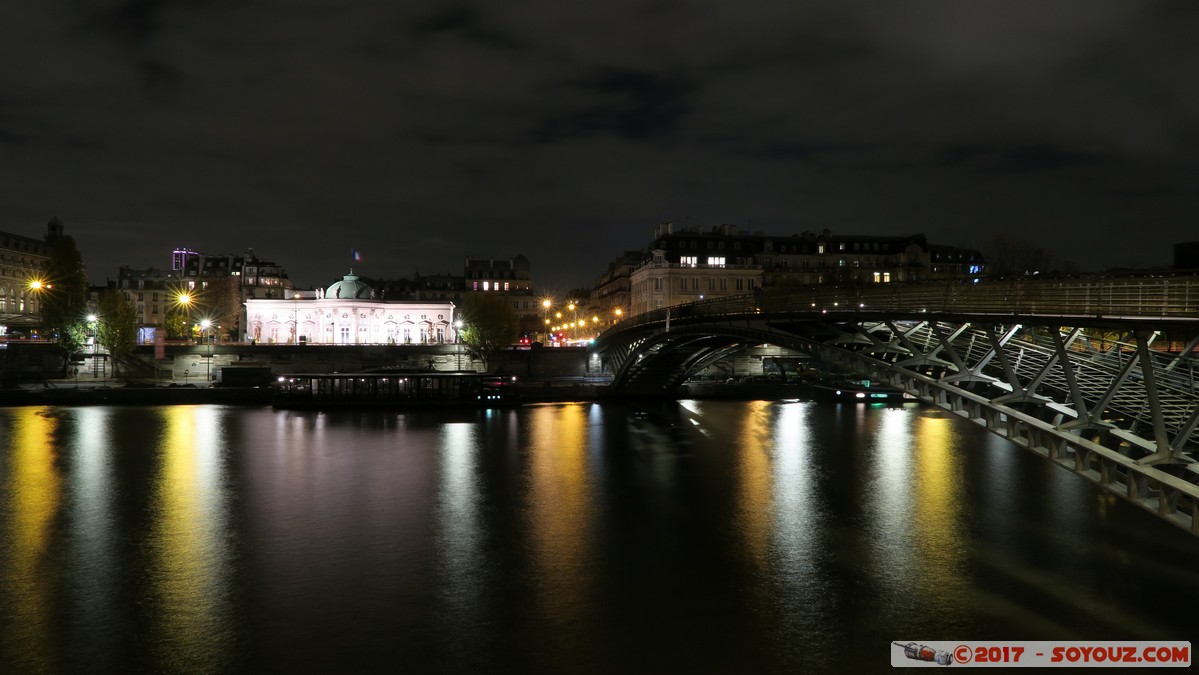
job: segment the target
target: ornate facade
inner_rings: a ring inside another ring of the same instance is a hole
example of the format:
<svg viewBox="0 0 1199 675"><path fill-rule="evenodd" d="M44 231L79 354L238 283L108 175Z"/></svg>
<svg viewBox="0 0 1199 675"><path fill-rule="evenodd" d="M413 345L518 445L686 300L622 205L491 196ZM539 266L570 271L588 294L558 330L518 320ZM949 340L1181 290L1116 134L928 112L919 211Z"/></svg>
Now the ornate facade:
<svg viewBox="0 0 1199 675"><path fill-rule="evenodd" d="M452 343L456 340L454 303L442 301L390 301L377 298L374 290L351 273L326 289L313 293L289 292L284 299L250 298L246 300L246 340L261 343L292 344L429 344Z"/></svg>

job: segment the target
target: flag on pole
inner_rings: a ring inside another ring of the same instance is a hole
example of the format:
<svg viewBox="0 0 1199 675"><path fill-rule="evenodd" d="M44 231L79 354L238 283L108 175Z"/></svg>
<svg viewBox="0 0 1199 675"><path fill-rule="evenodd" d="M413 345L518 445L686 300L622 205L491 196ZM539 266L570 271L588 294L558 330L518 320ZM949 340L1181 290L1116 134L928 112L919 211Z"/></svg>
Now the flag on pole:
<svg viewBox="0 0 1199 675"><path fill-rule="evenodd" d="M351 248L351 259L356 262L362 261L363 259L359 251L355 248Z"/></svg>

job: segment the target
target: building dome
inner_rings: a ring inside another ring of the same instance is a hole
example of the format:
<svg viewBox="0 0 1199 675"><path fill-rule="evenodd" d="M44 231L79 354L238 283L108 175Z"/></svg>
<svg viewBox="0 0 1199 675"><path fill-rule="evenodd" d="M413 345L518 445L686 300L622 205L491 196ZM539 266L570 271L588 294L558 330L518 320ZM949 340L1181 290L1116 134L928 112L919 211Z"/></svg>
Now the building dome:
<svg viewBox="0 0 1199 675"><path fill-rule="evenodd" d="M359 280L358 276L351 274L343 276L343 280L333 283L327 290L324 297L333 299L337 298L346 299L368 299L374 296L372 288L367 284Z"/></svg>

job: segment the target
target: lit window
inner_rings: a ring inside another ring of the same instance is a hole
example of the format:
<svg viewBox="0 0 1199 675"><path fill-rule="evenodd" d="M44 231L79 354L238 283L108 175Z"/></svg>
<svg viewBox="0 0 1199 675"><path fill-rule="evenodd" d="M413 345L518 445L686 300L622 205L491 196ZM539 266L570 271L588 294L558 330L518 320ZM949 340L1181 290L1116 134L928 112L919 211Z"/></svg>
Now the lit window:
<svg viewBox="0 0 1199 675"><path fill-rule="evenodd" d="M725 259L722 255L718 257L708 257L708 265L714 267L725 267Z"/></svg>
<svg viewBox="0 0 1199 675"><path fill-rule="evenodd" d="M483 284L483 290L486 291L490 290L490 282L488 281L484 281Z"/></svg>
<svg viewBox="0 0 1199 675"><path fill-rule="evenodd" d="M696 267L698 259L697 256L680 256L680 265L684 267Z"/></svg>

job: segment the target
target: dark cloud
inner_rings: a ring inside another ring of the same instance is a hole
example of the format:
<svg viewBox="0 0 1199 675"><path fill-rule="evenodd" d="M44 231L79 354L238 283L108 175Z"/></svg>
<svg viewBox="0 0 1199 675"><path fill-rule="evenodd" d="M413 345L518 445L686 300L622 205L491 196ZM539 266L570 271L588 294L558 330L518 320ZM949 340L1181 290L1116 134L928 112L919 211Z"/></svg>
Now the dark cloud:
<svg viewBox="0 0 1199 675"><path fill-rule="evenodd" d="M643 245L661 220L707 226L725 221L777 233L825 229L867 234L926 233L936 241L982 246L998 232L1036 242L1090 267L1167 263L1172 242L1188 239L1199 199L1193 184L1199 143L1198 10L1192 3L1134 0L843 2L694 2L522 3L281 0L188 2L78 0L73 3L6 3L0 10L0 184L0 229L37 234L55 213L75 235L93 272L112 275L118 265L163 265L174 245L234 253L248 247L285 265L302 284L321 283L344 272L351 245L367 254L365 274L384 276L458 269L463 257L529 256L536 276L562 289L588 283L620 252Z"/></svg>
<svg viewBox="0 0 1199 675"><path fill-rule="evenodd" d="M106 2L81 2L85 24L88 28L106 33L128 43L139 44L148 40L159 27L158 16L161 9L167 4L167 0L132 0L125 2L110 3Z"/></svg>
<svg viewBox="0 0 1199 675"><path fill-rule="evenodd" d="M956 144L945 147L942 151L946 164L970 170L979 170L1002 174L1031 172L1055 171L1119 159L1046 144L1016 145L1009 147L985 147Z"/></svg>
<svg viewBox="0 0 1199 675"><path fill-rule="evenodd" d="M479 13L464 4L437 9L425 16L419 17L412 23L411 34L418 39L442 37L448 35L457 36L466 41L475 42L491 48L513 51L528 47L523 42L489 24Z"/></svg>
<svg viewBox="0 0 1199 675"><path fill-rule="evenodd" d="M681 78L662 77L651 73L626 69L602 69L555 88L554 94L561 99L587 102L577 109L556 115L540 124L534 134L539 142L554 142L573 137L609 133L633 140L667 137L679 131L681 122L689 110L686 95L690 86Z"/></svg>
<svg viewBox="0 0 1199 675"><path fill-rule="evenodd" d="M26 143L30 140L28 136L26 136L10 132L0 129L0 143L9 144L13 144L13 145Z"/></svg>

